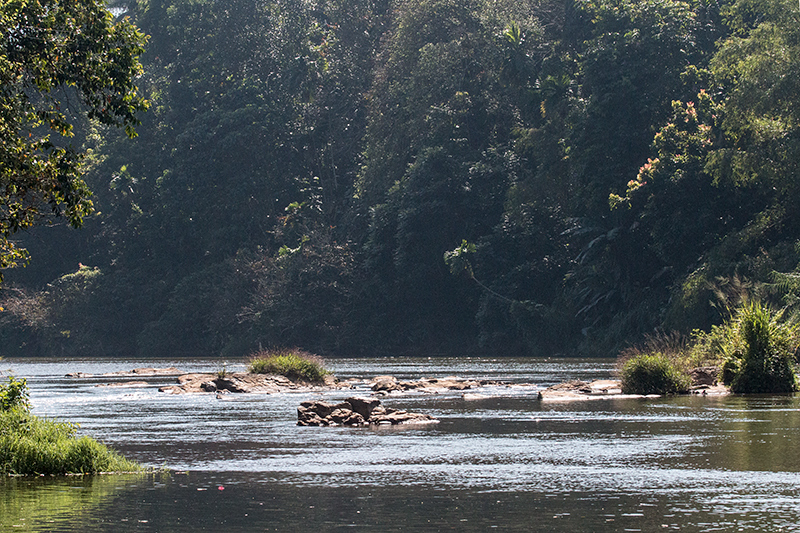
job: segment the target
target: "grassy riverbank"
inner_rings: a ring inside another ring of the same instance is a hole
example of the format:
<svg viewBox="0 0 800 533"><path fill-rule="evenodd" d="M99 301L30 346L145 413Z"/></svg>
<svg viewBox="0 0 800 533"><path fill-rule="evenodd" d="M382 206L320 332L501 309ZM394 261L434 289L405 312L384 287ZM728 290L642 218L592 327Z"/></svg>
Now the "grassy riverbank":
<svg viewBox="0 0 800 533"><path fill-rule="evenodd" d="M37 417L30 413L27 386L24 379L20 380L10 377L7 383L0 385L0 475L44 475L89 474L119 472L138 472L144 470L140 465L123 457L106 446L87 436L77 436L77 425Z"/></svg>

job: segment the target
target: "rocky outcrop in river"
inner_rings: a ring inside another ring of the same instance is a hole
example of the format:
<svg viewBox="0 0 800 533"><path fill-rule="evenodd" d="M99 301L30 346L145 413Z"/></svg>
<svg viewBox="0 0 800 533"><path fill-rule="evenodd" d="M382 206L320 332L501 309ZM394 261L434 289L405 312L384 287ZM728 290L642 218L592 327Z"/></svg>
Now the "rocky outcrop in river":
<svg viewBox="0 0 800 533"><path fill-rule="evenodd" d="M322 401L310 401L302 402L297 410L299 426L367 426L371 425L380 426L407 424L423 424L438 423L437 419L425 414L411 413L382 406L378 399L349 398L339 404L332 404Z"/></svg>
<svg viewBox="0 0 800 533"><path fill-rule="evenodd" d="M614 397L631 397L631 395L622 395L620 383L618 380L597 380L590 382L579 380L571 380L547 388L539 392L539 399L545 401L561 401L583 399L596 399Z"/></svg>
<svg viewBox="0 0 800 533"><path fill-rule="evenodd" d="M530 383L510 383L453 376L441 378L424 378L417 380L401 380L388 374L368 379L353 378L340 383L333 375L326 376L324 383L310 383L293 381L280 375L241 373L193 373L178 375L177 384L159 387L159 391L176 394L205 392L221 394L230 393L272 393L326 391L369 388L373 395L382 396L393 394L412 393L435 394L458 391L476 391L462 394L464 400L485 399L481 387L498 386L520 390L537 386ZM643 397L639 395L623 395L619 380L608 379L589 382L577 380L567 381L539 391L538 398L544 401L561 401L595 399ZM715 367L702 367L691 370L692 393L706 395L729 394L728 388L718 383L719 369ZM164 368L143 368L96 375L77 372L66 375L72 378L119 377L150 377L182 374L176 367ZM375 412L387 416L376 422L361 414L362 420L356 419L355 425L379 423L389 424L404 423L413 419L413 414L395 411L384 413L380 410ZM96 386L115 387L141 387L149 385L143 380L102 384ZM338 416L321 425L346 424L339 414ZM325 406L319 408L320 412L325 412ZM319 417L325 421L327 415Z"/></svg>
<svg viewBox="0 0 800 533"><path fill-rule="evenodd" d="M332 376L326 376L325 382L320 384L297 382L291 380L283 376L268 374L234 373L228 373L224 375L203 373L181 375L177 378L178 384L159 388L159 391L176 394L204 392L261 393L275 393L297 391L306 391L329 390L344 387Z"/></svg>
<svg viewBox="0 0 800 533"><path fill-rule="evenodd" d="M393 376L386 375L384 376L378 376L372 379L370 388L374 392L383 393L415 391L433 393L447 390L454 391L466 390L489 385L499 385L502 383L485 380L474 380L461 378L453 376L438 379L436 378L425 378L415 381L401 381Z"/></svg>
<svg viewBox="0 0 800 533"><path fill-rule="evenodd" d="M434 394L446 391L460 391L478 388L489 385L500 385L503 383L484 380L475 380L456 377L434 378L425 378L415 381L402 381L392 376L378 376L369 381L352 379L342 383L332 376L326 376L324 383L315 384L292 381L282 376L265 374L229 373L223 376L217 374L199 373L182 375L177 378L178 384L159 388L161 392L176 393L218 392L249 393L255 392L268 393L314 391L358 388L362 385L368 385L374 394L385 395L390 393L415 392Z"/></svg>

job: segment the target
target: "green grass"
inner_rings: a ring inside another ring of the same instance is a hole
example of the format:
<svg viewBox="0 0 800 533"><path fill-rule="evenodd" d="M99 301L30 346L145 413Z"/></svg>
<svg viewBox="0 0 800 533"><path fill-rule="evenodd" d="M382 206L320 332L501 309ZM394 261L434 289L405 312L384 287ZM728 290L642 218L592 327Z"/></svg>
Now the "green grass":
<svg viewBox="0 0 800 533"><path fill-rule="evenodd" d="M28 393L25 381L10 377L8 383L0 384L0 447L0 475L44 475L89 474L113 472L139 472L144 469L135 462L128 460L90 437L76 435L76 425L40 418L30 413L28 403Z"/></svg>
<svg viewBox="0 0 800 533"><path fill-rule="evenodd" d="M304 381L312 383L321 383L329 372L323 368L322 360L318 357L298 350L274 350L255 353L248 366L249 373L266 374L274 374L284 376L294 381Z"/></svg>
<svg viewBox="0 0 800 533"><path fill-rule="evenodd" d="M671 359L662 353L657 352L652 354L641 353L632 357L625 362L620 372L622 392L626 394L663 394L687 393L691 385L691 381L687 373L679 368Z"/></svg>
<svg viewBox="0 0 800 533"><path fill-rule="evenodd" d="M40 474L49 475L78 474L92 474L104 472L135 472L142 471L142 467L136 463L126 459L90 437L76 435L75 425L39 418L22 409L14 409L0 413L0 473L22 475Z"/></svg>

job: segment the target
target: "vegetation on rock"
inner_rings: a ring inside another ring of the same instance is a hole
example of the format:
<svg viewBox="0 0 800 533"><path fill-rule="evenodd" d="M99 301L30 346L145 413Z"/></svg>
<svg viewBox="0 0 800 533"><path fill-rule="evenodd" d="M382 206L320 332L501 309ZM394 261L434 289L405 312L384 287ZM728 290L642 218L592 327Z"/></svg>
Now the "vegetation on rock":
<svg viewBox="0 0 800 533"><path fill-rule="evenodd" d="M688 392L691 385L691 380L686 372L682 370L668 357L662 353L657 352L649 354L644 353L633 356L624 363L620 372L622 394L657 394L662 395Z"/></svg>
<svg viewBox="0 0 800 533"><path fill-rule="evenodd" d="M671 380L681 382L688 377L690 371L697 367L719 368L719 380L736 393L784 393L798 391L797 366L797 357L800 346L800 329L794 321L785 319L785 311L776 311L758 301L744 301L723 324L712 327L709 332L695 331L688 343L678 335L652 338L644 347L625 351L620 358L624 390L647 390L651 379L662 383ZM626 380L630 380L632 384L626 386ZM687 384L681 391L689 389ZM673 388L669 392L679 392Z"/></svg>
<svg viewBox="0 0 800 533"><path fill-rule="evenodd" d="M323 366L322 360L317 356L298 350L266 350L253 355L248 366L248 371L251 373L280 375L292 380L313 383L321 383L329 373Z"/></svg>

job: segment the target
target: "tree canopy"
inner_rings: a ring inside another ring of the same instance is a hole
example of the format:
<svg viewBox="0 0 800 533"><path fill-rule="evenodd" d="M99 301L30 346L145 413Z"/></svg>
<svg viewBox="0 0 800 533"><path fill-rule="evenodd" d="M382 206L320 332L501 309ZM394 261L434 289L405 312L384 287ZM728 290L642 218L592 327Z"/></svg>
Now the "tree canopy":
<svg viewBox="0 0 800 533"><path fill-rule="evenodd" d="M133 137L138 113L146 108L146 101L136 93L135 79L142 71L137 57L143 52L144 36L128 21L114 22L103 1L87 0L3 0L0 6L0 163L0 269L12 266L26 257L25 250L12 240L13 235L38 223L50 216L63 216L76 228L92 210L89 188L81 177L86 151L72 142L77 126L84 129L89 125L81 117L106 125L121 126Z"/></svg>

